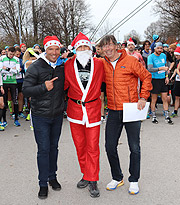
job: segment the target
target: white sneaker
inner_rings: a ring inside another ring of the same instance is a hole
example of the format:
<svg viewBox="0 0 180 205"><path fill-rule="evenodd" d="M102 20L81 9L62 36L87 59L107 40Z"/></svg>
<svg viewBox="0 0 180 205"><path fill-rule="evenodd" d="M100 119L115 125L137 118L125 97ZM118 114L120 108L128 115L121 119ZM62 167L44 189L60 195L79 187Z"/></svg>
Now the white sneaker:
<svg viewBox="0 0 180 205"><path fill-rule="evenodd" d="M130 194L134 195L139 193L139 191L138 182L130 182L129 193Z"/></svg>
<svg viewBox="0 0 180 205"><path fill-rule="evenodd" d="M108 184L107 183L106 189L112 191L110 190L115 190L116 188L121 186L124 185L124 181L123 180L119 181L113 180Z"/></svg>

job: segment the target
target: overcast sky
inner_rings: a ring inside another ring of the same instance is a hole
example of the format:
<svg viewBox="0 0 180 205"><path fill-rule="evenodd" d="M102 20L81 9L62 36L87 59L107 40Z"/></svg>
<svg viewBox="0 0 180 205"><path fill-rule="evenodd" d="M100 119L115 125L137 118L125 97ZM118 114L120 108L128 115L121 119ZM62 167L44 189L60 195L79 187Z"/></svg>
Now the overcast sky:
<svg viewBox="0 0 180 205"><path fill-rule="evenodd" d="M144 40L144 30L149 26L151 22L154 22L158 20L158 16L153 13L153 11L154 1L150 3L143 9L117 30L114 34L116 36L117 40L119 40L123 41L124 39L124 35L128 34L131 30L136 30L141 36L141 40ZM143 0L118 0L117 4L115 6L109 15L106 22L102 25L107 25L107 21L109 25L109 28L111 28L119 22L126 16L142 3L145 1ZM86 2L91 5L90 6L92 18L91 20L94 25L97 26L107 11L114 1L115 0L86 0Z"/></svg>

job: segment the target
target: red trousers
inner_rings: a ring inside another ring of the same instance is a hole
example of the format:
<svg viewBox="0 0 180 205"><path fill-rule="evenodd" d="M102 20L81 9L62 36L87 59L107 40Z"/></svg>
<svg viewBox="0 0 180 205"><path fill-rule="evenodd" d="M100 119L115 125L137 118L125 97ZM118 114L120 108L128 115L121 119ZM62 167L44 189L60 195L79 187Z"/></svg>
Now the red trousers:
<svg viewBox="0 0 180 205"><path fill-rule="evenodd" d="M83 178L84 180L93 181L98 181L99 179L99 157L100 153L99 148L100 125L94 127L88 128L84 125L77 124L70 122L70 126L73 140L76 148L78 159L82 174L84 175Z"/></svg>

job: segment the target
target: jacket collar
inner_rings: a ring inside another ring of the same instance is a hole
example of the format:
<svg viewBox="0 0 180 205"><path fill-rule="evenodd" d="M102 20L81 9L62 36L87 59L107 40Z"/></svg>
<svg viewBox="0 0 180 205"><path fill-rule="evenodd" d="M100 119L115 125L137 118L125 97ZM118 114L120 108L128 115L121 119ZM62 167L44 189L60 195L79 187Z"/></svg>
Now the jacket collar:
<svg viewBox="0 0 180 205"><path fill-rule="evenodd" d="M50 62L46 57L46 53L44 52L38 56L40 57L38 58L41 58L49 65L53 68L54 68L55 70L56 66L61 66L59 65L63 64L64 60L63 62L63 59L60 58L60 55L55 63Z"/></svg>
<svg viewBox="0 0 180 205"><path fill-rule="evenodd" d="M119 60L118 58L118 63L120 61L127 56L127 53L125 49L122 49L117 51L119 52L117 53L121 54ZM109 63L112 61L108 60L110 59L105 56L104 59Z"/></svg>

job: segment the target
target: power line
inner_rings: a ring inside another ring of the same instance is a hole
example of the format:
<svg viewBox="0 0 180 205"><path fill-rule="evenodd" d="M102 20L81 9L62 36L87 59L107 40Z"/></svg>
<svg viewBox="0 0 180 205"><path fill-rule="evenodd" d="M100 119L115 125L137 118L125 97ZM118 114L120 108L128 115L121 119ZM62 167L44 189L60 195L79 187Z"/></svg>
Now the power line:
<svg viewBox="0 0 180 205"><path fill-rule="evenodd" d="M149 4L152 0L147 0L145 1L137 7L131 12L123 19L106 33L100 38L96 41L96 43L100 40L106 35L109 33L113 33L115 31L121 26L129 20L135 15L140 12L143 8Z"/></svg>
<svg viewBox="0 0 180 205"><path fill-rule="evenodd" d="M96 34L98 30L104 22L114 7L118 1L119 0L115 0L110 7L106 13L97 26L92 34L91 33L90 40L92 40L95 35Z"/></svg>

